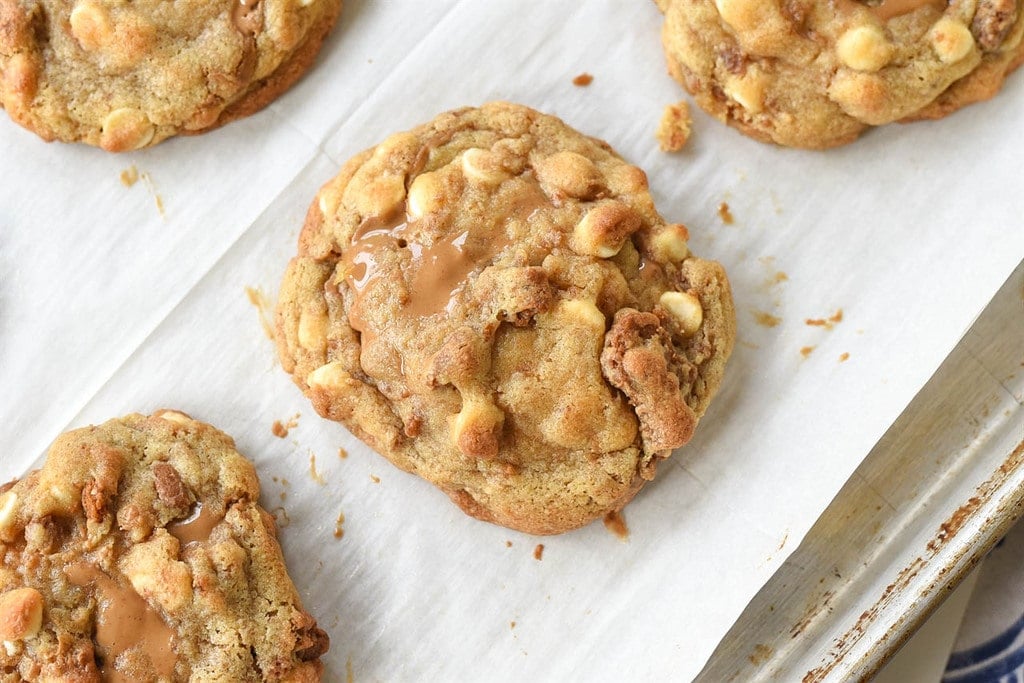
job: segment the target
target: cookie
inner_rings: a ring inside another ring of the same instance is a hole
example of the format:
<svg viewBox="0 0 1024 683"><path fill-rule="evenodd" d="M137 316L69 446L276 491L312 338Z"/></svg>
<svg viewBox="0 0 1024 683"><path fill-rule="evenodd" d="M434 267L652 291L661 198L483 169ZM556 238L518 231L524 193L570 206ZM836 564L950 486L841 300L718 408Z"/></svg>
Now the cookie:
<svg viewBox="0 0 1024 683"><path fill-rule="evenodd" d="M795 147L826 148L850 142L866 129L896 121L937 118L998 93L1006 76L1024 61L1024 16L1020 0L884 0L869 2L853 0L655 0L665 14L663 41L670 73L692 93L699 105L712 115L757 139Z"/></svg>
<svg viewBox="0 0 1024 683"><path fill-rule="evenodd" d="M258 506L259 485L252 465L237 452L230 437L179 412L161 411L152 416L133 415L64 434L55 441L42 468L2 488L0 495L0 655L0 681L320 681L322 667L319 658L329 645L327 636L303 608L285 568L271 516Z"/></svg>
<svg viewBox="0 0 1024 683"><path fill-rule="evenodd" d="M393 463L434 483L471 516L534 534L559 534L624 506L655 473L658 462L688 441L720 383L736 330L727 275L719 265L691 255L685 225L664 222L654 207L644 172L621 159L606 143L580 134L556 118L514 104L494 103L444 114L427 124L392 137L353 158L320 190L307 215L297 251L285 274L275 317L280 361L322 416L339 421Z"/></svg>
<svg viewBox="0 0 1024 683"><path fill-rule="evenodd" d="M162 0L0 0L0 103L13 120L46 139L89 143L117 153L154 145L173 135L200 133L255 112L271 102L307 70L340 12L341 0L185 0L169 3Z"/></svg>

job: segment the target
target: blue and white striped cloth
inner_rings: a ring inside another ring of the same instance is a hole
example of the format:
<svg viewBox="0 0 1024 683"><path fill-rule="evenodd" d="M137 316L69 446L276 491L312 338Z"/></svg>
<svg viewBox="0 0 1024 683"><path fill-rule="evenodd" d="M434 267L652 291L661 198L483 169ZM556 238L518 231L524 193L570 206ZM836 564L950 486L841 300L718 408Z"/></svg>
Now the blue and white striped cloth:
<svg viewBox="0 0 1024 683"><path fill-rule="evenodd" d="M1024 683L1024 522L1020 522L993 550L983 563L980 574L942 679L943 683Z"/></svg>

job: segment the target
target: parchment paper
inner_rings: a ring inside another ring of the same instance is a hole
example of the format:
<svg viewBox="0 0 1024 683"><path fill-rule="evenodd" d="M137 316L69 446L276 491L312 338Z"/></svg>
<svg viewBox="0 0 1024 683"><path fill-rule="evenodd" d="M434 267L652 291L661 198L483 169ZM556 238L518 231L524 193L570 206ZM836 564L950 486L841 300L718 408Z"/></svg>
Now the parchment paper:
<svg viewBox="0 0 1024 683"><path fill-rule="evenodd" d="M796 544L866 453L916 393L1024 254L1020 161L1024 148L1024 78L1017 74L998 98L941 121L875 130L853 145L823 154L781 149L753 142L694 111L694 139L679 155L661 153L653 136L663 106L685 96L664 71L658 9L648 2L346 0L342 19L308 77L264 112L201 137L173 140L148 151L116 156L79 145L47 144L0 117L0 478L16 477L35 462L59 432L130 412L175 407L228 431L259 469L265 505L286 524L280 535L295 581L332 639L326 680L389 680L687 679L695 675L746 603ZM351 155L454 106L511 99L560 116L645 169L662 215L690 226L692 251L725 264L734 285L740 337L722 390L689 445L663 464L659 477L625 511L630 537L625 543L597 524L556 538L534 538L468 519L431 486L392 467L339 426L320 419L281 370L246 287L273 299L314 191ZM118 176L132 164L150 179L126 188ZM300 415L284 439L272 435L271 424ZM581 71L595 76L586 89L570 82ZM736 222L726 226L717 213L726 201ZM840 317L831 327L804 322Z"/></svg>

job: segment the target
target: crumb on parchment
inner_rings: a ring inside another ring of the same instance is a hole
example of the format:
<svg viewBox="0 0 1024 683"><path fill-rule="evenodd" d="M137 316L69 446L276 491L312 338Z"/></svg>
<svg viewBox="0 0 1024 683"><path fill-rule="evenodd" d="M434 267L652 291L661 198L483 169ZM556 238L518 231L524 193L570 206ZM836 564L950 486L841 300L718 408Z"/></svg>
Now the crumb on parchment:
<svg viewBox="0 0 1024 683"><path fill-rule="evenodd" d="M629 530L626 524L626 521L621 511L611 511L605 515L603 522L607 530L623 541L628 540L629 534Z"/></svg>
<svg viewBox="0 0 1024 683"><path fill-rule="evenodd" d="M573 78L572 82L574 86L581 87L585 87L590 85L593 81L593 76L590 74L585 72L580 74Z"/></svg>
<svg viewBox="0 0 1024 683"><path fill-rule="evenodd" d="M685 100L674 104L667 105L664 110L656 132L656 136L659 142L660 149L665 152L675 152L681 150L686 144L690 138L692 122L688 104Z"/></svg>
<svg viewBox="0 0 1024 683"><path fill-rule="evenodd" d="M735 223L735 219L727 202L724 201L719 204L718 213L721 220L725 225L731 225Z"/></svg>

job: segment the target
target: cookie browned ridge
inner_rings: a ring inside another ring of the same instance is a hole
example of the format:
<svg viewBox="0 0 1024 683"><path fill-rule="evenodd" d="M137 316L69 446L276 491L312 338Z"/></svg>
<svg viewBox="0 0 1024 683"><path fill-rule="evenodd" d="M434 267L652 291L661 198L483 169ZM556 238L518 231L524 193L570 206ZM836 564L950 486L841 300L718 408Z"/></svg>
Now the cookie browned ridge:
<svg viewBox="0 0 1024 683"><path fill-rule="evenodd" d="M107 0L0 0L0 102L13 120L47 140L85 142L117 153L154 145L173 135L201 133L260 110L292 85L311 66L340 12L342 0L217 0L213 2L166 3L161 0L139 0L128 4Z"/></svg>
<svg viewBox="0 0 1024 683"><path fill-rule="evenodd" d="M644 171L624 161L605 143L577 132L558 119L516 104L495 103L444 113L429 124L393 136L352 159L317 193L283 282L275 321L281 362L321 415L341 422L393 463L434 483L471 516L531 533L553 534L576 528L623 506L655 475L657 463L688 441L719 386L736 331L729 283L721 266L691 254L685 225L666 222L655 210Z"/></svg>
<svg viewBox="0 0 1024 683"><path fill-rule="evenodd" d="M284 565L273 518L258 506L259 484L252 464L237 452L231 437L178 411L160 411L151 416L134 415L66 433L55 441L42 468L0 489L0 663L0 683L27 681L277 681L316 682L322 678L321 656L328 648L328 637L304 609Z"/></svg>
<svg viewBox="0 0 1024 683"><path fill-rule="evenodd" d="M712 115L756 139L795 147L824 148L850 143L869 127L895 122L938 118L997 94L1009 74L1024 60L1024 15L1020 0L980 0L969 2L938 0L771 0L655 0L666 16L662 36L670 73L693 94L698 104Z"/></svg>

